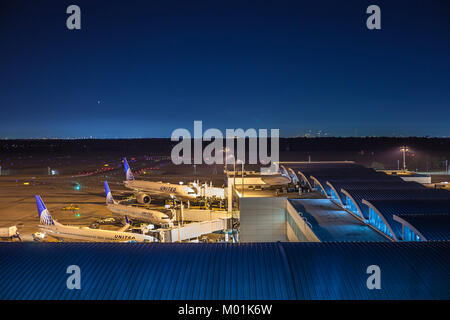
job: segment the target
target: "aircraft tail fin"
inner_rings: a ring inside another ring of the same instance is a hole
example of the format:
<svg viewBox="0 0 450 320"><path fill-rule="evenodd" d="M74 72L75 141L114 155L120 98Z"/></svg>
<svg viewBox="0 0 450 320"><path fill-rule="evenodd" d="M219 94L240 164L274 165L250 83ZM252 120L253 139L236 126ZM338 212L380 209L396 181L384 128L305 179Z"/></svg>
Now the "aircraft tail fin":
<svg viewBox="0 0 450 320"><path fill-rule="evenodd" d="M120 229L118 230L121 232L125 232L129 229L131 225L129 221L127 216L125 214L125 220L126 224Z"/></svg>
<svg viewBox="0 0 450 320"><path fill-rule="evenodd" d="M115 202L111 192L108 184L107 181L104 181L104 185L106 198L106 203L109 204L114 204Z"/></svg>
<svg viewBox="0 0 450 320"><path fill-rule="evenodd" d="M125 157L123 159L124 166L126 178L127 182L128 181L134 180L134 176Z"/></svg>
<svg viewBox="0 0 450 320"><path fill-rule="evenodd" d="M35 197L37 206L40 223L44 224L45 225L54 225L55 223L46 207L41 198L39 195L36 195Z"/></svg>

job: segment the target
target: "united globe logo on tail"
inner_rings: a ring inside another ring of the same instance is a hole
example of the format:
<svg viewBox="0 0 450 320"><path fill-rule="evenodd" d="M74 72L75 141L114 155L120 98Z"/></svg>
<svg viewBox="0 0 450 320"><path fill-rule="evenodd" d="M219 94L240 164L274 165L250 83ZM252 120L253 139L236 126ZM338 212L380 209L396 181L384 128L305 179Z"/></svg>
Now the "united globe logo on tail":
<svg viewBox="0 0 450 320"><path fill-rule="evenodd" d="M126 158L123 158L124 165L126 177L126 180L129 181L134 180L134 176L132 172L130 167L129 166L127 161Z"/></svg>
<svg viewBox="0 0 450 320"><path fill-rule="evenodd" d="M40 222L41 223L45 225L54 225L54 222L50 214L44 204L40 196L37 195L35 196L37 205Z"/></svg>
<svg viewBox="0 0 450 320"><path fill-rule="evenodd" d="M111 192L108 185L107 181L104 181L104 185L106 198L106 203L109 204L114 204L115 202Z"/></svg>

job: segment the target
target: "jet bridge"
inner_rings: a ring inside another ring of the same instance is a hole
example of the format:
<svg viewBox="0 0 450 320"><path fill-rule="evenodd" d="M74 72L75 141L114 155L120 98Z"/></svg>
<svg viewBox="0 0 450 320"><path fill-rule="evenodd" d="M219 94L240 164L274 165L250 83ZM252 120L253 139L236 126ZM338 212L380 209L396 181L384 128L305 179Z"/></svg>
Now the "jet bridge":
<svg viewBox="0 0 450 320"><path fill-rule="evenodd" d="M192 223L182 225L167 229L160 229L156 230L151 234L160 233L155 236L162 242L175 242L188 240L195 239L207 234L228 229L230 219L216 219L212 220Z"/></svg>
<svg viewBox="0 0 450 320"><path fill-rule="evenodd" d="M182 215L182 219L185 221L191 221L196 222L209 221L219 219L226 219L231 218L231 214L226 211L222 210L216 210L194 209L188 209L184 208Z"/></svg>

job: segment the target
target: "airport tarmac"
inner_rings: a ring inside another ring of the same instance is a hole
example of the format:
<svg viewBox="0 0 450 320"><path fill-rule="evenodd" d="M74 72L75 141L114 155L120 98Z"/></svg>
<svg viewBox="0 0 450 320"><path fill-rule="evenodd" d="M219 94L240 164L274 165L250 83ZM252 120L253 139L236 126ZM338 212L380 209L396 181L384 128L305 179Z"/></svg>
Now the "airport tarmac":
<svg viewBox="0 0 450 320"><path fill-rule="evenodd" d="M54 219L63 224L85 226L89 226L100 218L117 217L106 208L103 181L108 180L111 190L116 200L122 200L132 195L132 191L127 189L123 186L124 174L121 162L116 160L113 168L109 171L102 172L87 176L79 176L77 172L91 171L97 168L88 161L76 163L72 158L70 174L64 175L47 175L45 168L37 169L26 165L25 160L23 171L16 166L17 175L0 175L0 228L16 225L23 241L32 240L32 234L39 231L38 225L39 221L34 195L40 195ZM146 167L159 168L154 170L148 170L137 175L136 179L177 183L181 181L186 183L197 179L201 181L210 181L219 186L223 181L223 170L218 169L216 175L209 174L210 168L197 168L194 176L193 166L175 166L168 162L142 161L130 162L134 172ZM62 210L73 204L80 208L77 210ZM101 229L117 229L117 226L101 225ZM156 208L162 208L163 202L149 205ZM97 167L103 166L104 161L96 159ZM69 168L58 169L62 172L69 172ZM81 187L76 190L77 183Z"/></svg>
<svg viewBox="0 0 450 320"><path fill-rule="evenodd" d="M113 215L108 210L105 205L104 194L101 181L94 182L93 179L78 179L81 186L81 190L75 190L72 177L37 177L34 179L16 179L9 177L0 177L0 227L16 225L20 234L26 237L39 230L37 226L39 222L34 195L39 194L42 198L51 214L54 218L63 224L78 225L88 226L101 217L112 217ZM64 210L62 209L72 204L78 206L80 210ZM29 183L27 186L23 183Z"/></svg>

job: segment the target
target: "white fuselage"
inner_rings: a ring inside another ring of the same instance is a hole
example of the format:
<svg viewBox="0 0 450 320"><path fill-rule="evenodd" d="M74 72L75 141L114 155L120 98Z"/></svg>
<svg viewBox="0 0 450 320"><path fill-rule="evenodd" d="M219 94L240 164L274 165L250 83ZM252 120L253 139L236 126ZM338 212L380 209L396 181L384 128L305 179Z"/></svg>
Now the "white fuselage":
<svg viewBox="0 0 450 320"><path fill-rule="evenodd" d="M125 242L129 241L144 242L152 242L157 241L153 237L145 235L127 232L96 229L92 229L87 227L65 226L55 221L53 225L39 225L39 229L56 238L67 238L75 240L102 242Z"/></svg>
<svg viewBox="0 0 450 320"><path fill-rule="evenodd" d="M181 200L193 200L197 198L197 194L191 187L184 185L171 184L167 183L157 182L138 180L129 180L124 182L125 187L141 192L150 193L148 194L157 198L175 198Z"/></svg>
<svg viewBox="0 0 450 320"><path fill-rule="evenodd" d="M121 204L115 203L114 204L108 203L107 208L112 212L118 214L122 216L127 216L127 217L160 225L165 224L170 224L171 220L168 215L162 212L156 210L152 210L144 208L140 208Z"/></svg>

